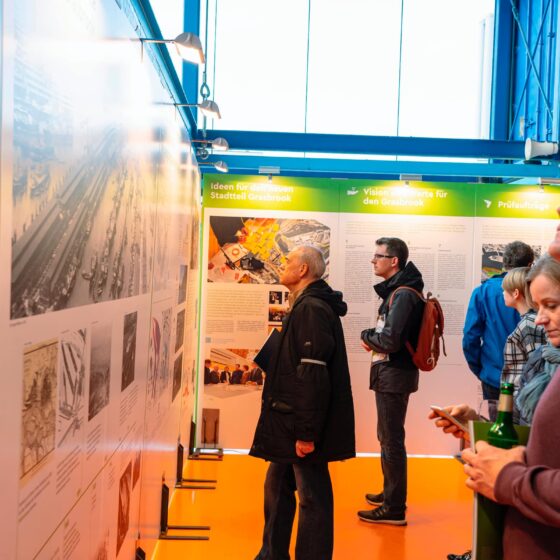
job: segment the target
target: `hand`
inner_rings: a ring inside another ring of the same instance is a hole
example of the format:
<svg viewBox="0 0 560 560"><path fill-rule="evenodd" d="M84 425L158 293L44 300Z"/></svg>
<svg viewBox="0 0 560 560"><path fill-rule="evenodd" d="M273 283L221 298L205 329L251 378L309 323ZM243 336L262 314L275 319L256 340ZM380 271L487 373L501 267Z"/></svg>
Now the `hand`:
<svg viewBox="0 0 560 560"><path fill-rule="evenodd" d="M494 447L483 441L476 442L476 453L469 449L465 449L462 453L462 457L465 462L464 470L468 477L466 481L467 487L495 501L494 487L497 478L502 469L508 464L514 462L525 462L525 447L520 446L507 450Z"/></svg>
<svg viewBox="0 0 560 560"><path fill-rule="evenodd" d="M468 433L446 419L439 416L432 410L427 418L436 420L435 425L440 428L446 433L450 433L457 438L462 438L469 443L470 437ZM461 404L444 407L442 409L455 418L460 422L467 425L469 420L477 420L478 418L476 411L465 404Z"/></svg>
<svg viewBox="0 0 560 560"><path fill-rule="evenodd" d="M314 442L308 442L297 440L295 444L295 448L297 456L301 458L305 457L307 454L312 453L315 449Z"/></svg>
<svg viewBox="0 0 560 560"><path fill-rule="evenodd" d="M362 339L360 342L363 349L368 352L372 352L372 348L370 348Z"/></svg>

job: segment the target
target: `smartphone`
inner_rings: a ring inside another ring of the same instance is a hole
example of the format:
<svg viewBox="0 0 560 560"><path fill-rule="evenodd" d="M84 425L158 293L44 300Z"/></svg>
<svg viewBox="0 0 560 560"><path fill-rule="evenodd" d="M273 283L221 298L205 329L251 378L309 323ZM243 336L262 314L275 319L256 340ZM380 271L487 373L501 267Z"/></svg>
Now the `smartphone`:
<svg viewBox="0 0 560 560"><path fill-rule="evenodd" d="M433 411L440 417L446 419L456 426L464 432L468 433L468 426L459 421L458 419L451 415L446 411L442 408L436 405L431 405L430 407L432 411Z"/></svg>

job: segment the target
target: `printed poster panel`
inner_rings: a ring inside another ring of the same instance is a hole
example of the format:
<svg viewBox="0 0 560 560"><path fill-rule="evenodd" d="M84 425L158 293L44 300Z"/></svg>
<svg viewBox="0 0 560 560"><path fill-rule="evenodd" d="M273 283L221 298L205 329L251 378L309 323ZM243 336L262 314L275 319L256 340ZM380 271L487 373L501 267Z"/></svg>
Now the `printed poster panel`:
<svg viewBox="0 0 560 560"><path fill-rule="evenodd" d="M423 274L426 289L440 299L446 317L445 336L447 354L434 372L421 374L420 390L412 396L407 419L407 450L414 454L451 454L457 451L456 442L443 438L434 430L429 438L426 431L434 428L425 420L431 404L443 405L461 401L477 404L478 381L468 368L462 354L461 341L466 310L472 289L486 276L501 268L501 252L506 243L518 237L520 230L539 255L552 233L553 210L558 204L558 188L552 187L539 200L536 187L501 187L452 183L407 183L396 181L323 181L326 196L309 194L310 181L302 181L302 198L298 197L298 179L282 178L282 188L291 188L293 212L256 212L257 202L242 193L261 192L263 179L255 178L258 189L251 189L249 177L207 176L204 247L206 282L203 286L202 331L205 363L200 363L200 377L203 394L203 409L219 409L219 444L226 447L249 448L258 411L250 396L254 388L246 382L253 367L252 358L271 328L278 325L288 311L287 290L276 283L283 264L283 247L292 248L304 238L290 240L282 230L284 222L314 224L308 230L327 238L316 222L328 228L328 280L334 288L342 290L350 310L343 321L351 371L356 414L358 451L379 451L374 428L376 419L373 395L369 390L369 354L362 350L359 341L361 331L375 324L379 301L372 288L380 279L374 276L371 261L377 239L384 236L398 236L408 243L411 259ZM336 200L338 189L339 213L334 216L314 212L311 201ZM231 422L232 402L242 401L249 423L238 416ZM516 212L508 227L506 210ZM212 434L201 434L201 441L211 440ZM321 181L315 181L312 188L321 189Z"/></svg>

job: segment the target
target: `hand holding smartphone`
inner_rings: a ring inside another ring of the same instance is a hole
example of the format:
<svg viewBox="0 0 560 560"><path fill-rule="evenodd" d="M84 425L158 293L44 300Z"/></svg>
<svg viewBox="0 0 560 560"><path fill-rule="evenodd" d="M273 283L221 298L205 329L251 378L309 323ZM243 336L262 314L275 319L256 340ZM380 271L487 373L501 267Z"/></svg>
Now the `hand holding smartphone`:
<svg viewBox="0 0 560 560"><path fill-rule="evenodd" d="M441 407L434 405L429 406L433 412L438 416L447 420L468 435L468 426L460 421L455 417L451 415Z"/></svg>

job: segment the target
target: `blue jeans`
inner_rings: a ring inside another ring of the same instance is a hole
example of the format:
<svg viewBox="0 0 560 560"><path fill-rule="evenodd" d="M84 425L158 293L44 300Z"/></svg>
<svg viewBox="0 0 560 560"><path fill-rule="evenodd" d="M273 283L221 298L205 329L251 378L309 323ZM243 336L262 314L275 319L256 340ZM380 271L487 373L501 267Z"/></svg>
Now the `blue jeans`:
<svg viewBox="0 0 560 560"><path fill-rule="evenodd" d="M405 431L404 427L409 397L409 393L395 393L375 392L377 411L377 435L381 449L381 463L384 480L383 490L384 498L383 506L391 513L399 515L405 513L407 492L407 458L405 444Z"/></svg>
<svg viewBox="0 0 560 560"><path fill-rule="evenodd" d="M299 501L299 519L295 552L296 560L328 560L332 558L333 546L333 497L331 481L327 463L309 463L288 464L270 463L266 477L264 489L265 498L264 503L265 522L262 547L255 560L290 560L289 548L296 505L295 493L297 489Z"/></svg>

